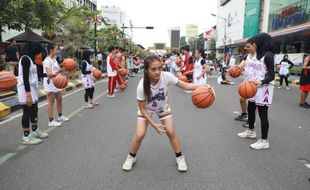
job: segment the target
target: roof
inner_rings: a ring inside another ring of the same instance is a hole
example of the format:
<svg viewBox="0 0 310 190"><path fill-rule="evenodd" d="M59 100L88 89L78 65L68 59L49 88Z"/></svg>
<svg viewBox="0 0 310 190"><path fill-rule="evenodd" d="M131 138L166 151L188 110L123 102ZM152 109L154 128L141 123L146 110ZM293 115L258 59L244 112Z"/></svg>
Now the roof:
<svg viewBox="0 0 310 190"><path fill-rule="evenodd" d="M32 31L27 31L25 32L20 34L7 40L8 41L12 41L14 38L16 41L17 42L22 42L33 41L37 41L41 43L51 43L53 42L43 37Z"/></svg>

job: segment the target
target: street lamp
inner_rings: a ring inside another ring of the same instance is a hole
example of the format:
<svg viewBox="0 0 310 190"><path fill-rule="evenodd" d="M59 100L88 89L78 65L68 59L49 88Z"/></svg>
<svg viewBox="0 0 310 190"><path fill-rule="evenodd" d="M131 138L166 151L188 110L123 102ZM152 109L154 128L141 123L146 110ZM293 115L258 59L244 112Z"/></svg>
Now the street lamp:
<svg viewBox="0 0 310 190"><path fill-rule="evenodd" d="M215 14L212 14L210 15L221 19L224 20L225 25L224 28L224 59L226 59L226 50L227 52L226 47L227 36L226 31L227 19L223 17L221 17Z"/></svg>
<svg viewBox="0 0 310 190"><path fill-rule="evenodd" d="M131 29L144 29L151 30L155 28L153 26L139 27L135 27L129 26L131 27L126 26L125 27L123 23L122 28L123 36L124 38L124 29L130 28Z"/></svg>

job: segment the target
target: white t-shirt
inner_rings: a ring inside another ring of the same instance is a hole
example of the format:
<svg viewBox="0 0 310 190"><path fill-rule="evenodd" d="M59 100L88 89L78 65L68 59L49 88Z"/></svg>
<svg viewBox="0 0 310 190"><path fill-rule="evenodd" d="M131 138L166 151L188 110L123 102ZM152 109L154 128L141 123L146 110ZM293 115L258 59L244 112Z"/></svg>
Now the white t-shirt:
<svg viewBox="0 0 310 190"><path fill-rule="evenodd" d="M114 58L111 59L110 55L108 56L107 57L107 61L106 59L107 67L107 73L108 77L115 77L117 75L117 71L115 69L113 72L111 65L110 66L110 61L112 61L112 59L114 59L114 64L116 64L115 59Z"/></svg>
<svg viewBox="0 0 310 190"><path fill-rule="evenodd" d="M152 93L150 101L146 100L146 98L144 92L143 81L143 77L140 81L137 88L137 97L138 101L145 101L146 109L149 112L154 113L158 113L164 111L165 108L168 103L168 85L172 84L177 86L179 79L172 75L171 73L167 72L162 72L161 75L160 79L157 84L153 86L151 84L151 93Z"/></svg>
<svg viewBox="0 0 310 190"><path fill-rule="evenodd" d="M230 67L234 65L235 65L236 60L235 59L234 57L231 57L229 61L229 65L228 66Z"/></svg>
<svg viewBox="0 0 310 190"><path fill-rule="evenodd" d="M60 67L56 59L52 58L48 56L44 59L43 64L43 72L46 73L47 73L46 69L48 69L50 70L52 74L56 74L59 71ZM53 79L46 77L44 77L43 84L44 88L46 92L51 92L56 93L62 90L57 88L56 88L53 83Z"/></svg>
<svg viewBox="0 0 310 190"><path fill-rule="evenodd" d="M279 75L280 74L281 75L285 75L289 74L289 70L290 64L286 61L282 61L280 65Z"/></svg>
<svg viewBox="0 0 310 190"><path fill-rule="evenodd" d="M97 56L98 61L102 61L102 54L100 52Z"/></svg>

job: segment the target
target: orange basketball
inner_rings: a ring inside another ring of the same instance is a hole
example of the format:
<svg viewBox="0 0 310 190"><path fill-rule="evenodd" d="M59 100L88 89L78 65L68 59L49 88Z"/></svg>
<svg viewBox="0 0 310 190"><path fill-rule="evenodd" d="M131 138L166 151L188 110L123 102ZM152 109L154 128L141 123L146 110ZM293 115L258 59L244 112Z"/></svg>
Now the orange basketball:
<svg viewBox="0 0 310 190"><path fill-rule="evenodd" d="M76 64L74 60L69 58L66 59L65 58L62 64L64 68L68 71L72 71L76 68Z"/></svg>
<svg viewBox="0 0 310 190"><path fill-rule="evenodd" d="M56 88L62 89L66 87L68 83L68 81L66 77L61 75L56 76L53 80L53 82Z"/></svg>
<svg viewBox="0 0 310 190"><path fill-rule="evenodd" d="M231 68L230 67L229 74L230 76L234 78L235 78L239 77L242 73L242 68L238 67L239 66L235 66Z"/></svg>
<svg viewBox="0 0 310 190"><path fill-rule="evenodd" d="M193 91L192 96L192 101L195 106L199 108L206 108L210 106L214 103L215 99L215 94L213 90L212 89L205 86L200 86L202 87L199 87L195 90Z"/></svg>
<svg viewBox="0 0 310 190"><path fill-rule="evenodd" d="M102 72L99 70L94 70L92 73L94 78L98 80L101 79L102 76Z"/></svg>
<svg viewBox="0 0 310 190"><path fill-rule="evenodd" d="M0 74L0 91L9 91L15 88L17 84L17 79L13 73L8 71L1 71Z"/></svg>
<svg viewBox="0 0 310 190"><path fill-rule="evenodd" d="M183 75L179 77L180 80L184 82L189 82L186 76Z"/></svg>
<svg viewBox="0 0 310 190"><path fill-rule="evenodd" d="M182 65L182 60L178 58L178 60L177 58L175 62L178 67L181 67Z"/></svg>
<svg viewBox="0 0 310 190"><path fill-rule="evenodd" d="M125 84L121 84L119 87L121 91L124 91L126 89L126 85Z"/></svg>
<svg viewBox="0 0 310 190"><path fill-rule="evenodd" d="M241 83L238 88L238 93L239 91L240 96L246 99L254 97L256 95L257 89L256 85L252 82L248 81L245 81Z"/></svg>
<svg viewBox="0 0 310 190"><path fill-rule="evenodd" d="M119 73L122 77L126 77L127 73L127 70L125 69L121 69Z"/></svg>

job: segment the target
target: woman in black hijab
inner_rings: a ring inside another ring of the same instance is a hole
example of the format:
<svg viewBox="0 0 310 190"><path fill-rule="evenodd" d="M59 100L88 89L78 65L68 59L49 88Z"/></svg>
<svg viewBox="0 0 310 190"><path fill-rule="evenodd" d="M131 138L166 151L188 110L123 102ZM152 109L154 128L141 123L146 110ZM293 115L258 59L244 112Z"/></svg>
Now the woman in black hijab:
<svg viewBox="0 0 310 190"><path fill-rule="evenodd" d="M271 36L265 33L260 34L251 38L247 42L247 47L252 48L256 50L256 56L252 57L247 56L245 65L247 68L248 76L248 80L254 82L257 86L257 91L256 95L252 98L248 99L248 115L249 129L242 133L239 133L238 136L242 138L256 138L256 134L254 130L255 116L257 108L261 122L261 128L262 136L260 140L255 143L250 145L250 147L257 150L262 149L269 149L269 143L267 139L269 126L268 115L268 107L270 107L272 102L274 85L274 53Z"/></svg>

